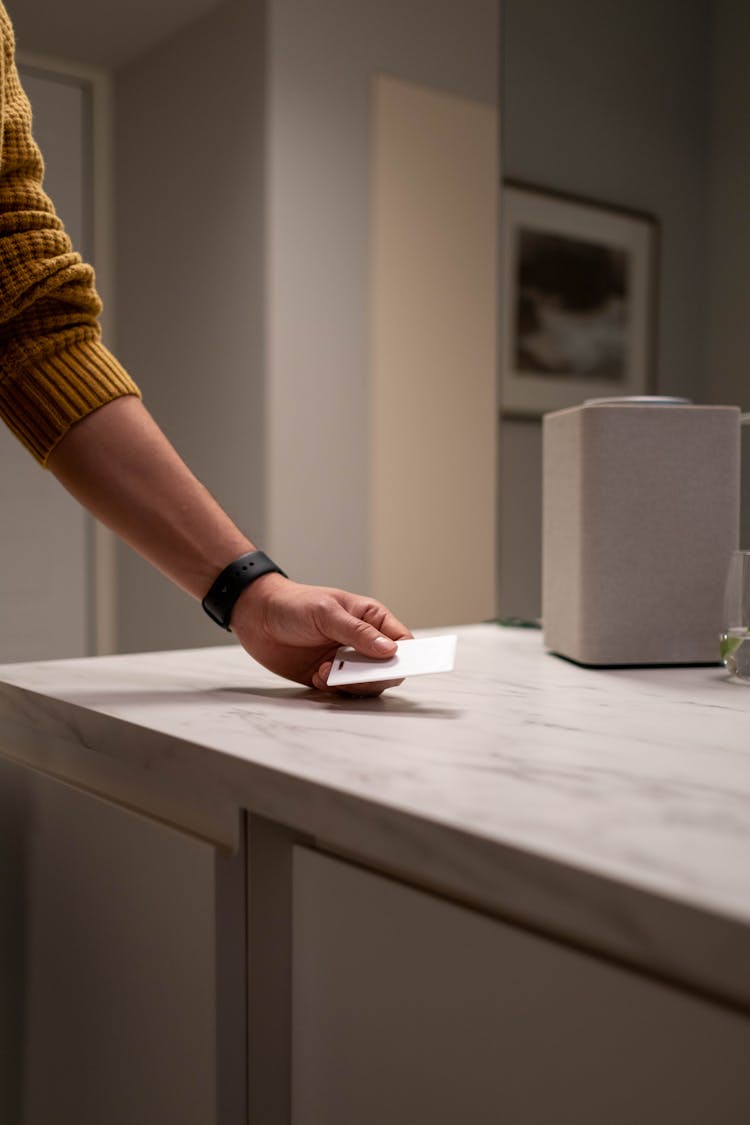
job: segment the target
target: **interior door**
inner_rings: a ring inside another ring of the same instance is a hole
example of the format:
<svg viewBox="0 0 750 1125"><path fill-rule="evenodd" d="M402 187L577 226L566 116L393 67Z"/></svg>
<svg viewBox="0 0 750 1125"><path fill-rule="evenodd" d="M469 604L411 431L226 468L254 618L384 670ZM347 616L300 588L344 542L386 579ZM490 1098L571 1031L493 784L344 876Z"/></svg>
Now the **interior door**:
<svg viewBox="0 0 750 1125"><path fill-rule="evenodd" d="M87 655L92 652L93 612L90 518L38 464L5 427L0 425L0 654L0 663L7 662ZM35 135L47 163L45 185L67 227L76 248L87 254L87 224L91 185L89 131L89 88L81 81L21 68L21 78L33 106Z"/></svg>

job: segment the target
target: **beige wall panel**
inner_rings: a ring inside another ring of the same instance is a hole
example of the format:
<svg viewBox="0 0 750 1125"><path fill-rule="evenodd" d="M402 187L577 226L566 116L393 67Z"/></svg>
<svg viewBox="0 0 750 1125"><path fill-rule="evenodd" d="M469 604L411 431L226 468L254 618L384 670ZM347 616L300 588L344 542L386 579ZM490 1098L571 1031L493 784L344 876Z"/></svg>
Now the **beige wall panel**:
<svg viewBox="0 0 750 1125"><path fill-rule="evenodd" d="M498 139L497 113L491 106L382 76L376 80L375 99L373 212L374 236L373 333L373 592L416 627L481 620L493 616L495 599L496 207Z"/></svg>

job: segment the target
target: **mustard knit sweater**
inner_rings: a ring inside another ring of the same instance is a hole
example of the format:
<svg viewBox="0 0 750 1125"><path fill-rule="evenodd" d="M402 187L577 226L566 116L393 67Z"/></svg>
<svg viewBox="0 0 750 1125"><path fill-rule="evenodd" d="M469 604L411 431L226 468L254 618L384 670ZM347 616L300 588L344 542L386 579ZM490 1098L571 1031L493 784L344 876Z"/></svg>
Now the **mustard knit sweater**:
<svg viewBox="0 0 750 1125"><path fill-rule="evenodd" d="M102 405L124 394L139 394L138 388L100 341L99 315L102 307L94 286L94 271L75 253L50 200L42 190L43 161L31 134L31 107L20 85L15 62L13 27L0 0L0 281L0 416L42 464L72 425Z"/></svg>

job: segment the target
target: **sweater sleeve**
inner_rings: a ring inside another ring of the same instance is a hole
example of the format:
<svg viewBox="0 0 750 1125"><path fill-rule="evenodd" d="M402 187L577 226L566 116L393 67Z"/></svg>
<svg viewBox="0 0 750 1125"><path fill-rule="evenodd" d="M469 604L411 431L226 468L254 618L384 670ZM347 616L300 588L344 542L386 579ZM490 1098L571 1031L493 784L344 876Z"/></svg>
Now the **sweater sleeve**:
<svg viewBox="0 0 750 1125"><path fill-rule="evenodd" d="M43 161L31 133L31 109L20 84L15 63L13 33L9 18L0 0L0 35L2 39L0 97L0 416L42 464L72 425L101 406L124 394L141 394L133 381L101 342L99 320L101 304L95 288L93 271L75 251L42 186Z"/></svg>

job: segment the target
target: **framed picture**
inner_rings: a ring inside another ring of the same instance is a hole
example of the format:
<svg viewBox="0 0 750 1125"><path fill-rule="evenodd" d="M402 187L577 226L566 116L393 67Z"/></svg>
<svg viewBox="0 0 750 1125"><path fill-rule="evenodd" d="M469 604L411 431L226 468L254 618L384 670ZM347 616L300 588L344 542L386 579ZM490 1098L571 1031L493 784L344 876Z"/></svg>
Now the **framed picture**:
<svg viewBox="0 0 750 1125"><path fill-rule="evenodd" d="M655 293L656 222L647 215L619 210L509 182L503 188L501 206L500 300L501 411L506 414L536 415L582 403L585 399L649 394L652 389Z"/></svg>

